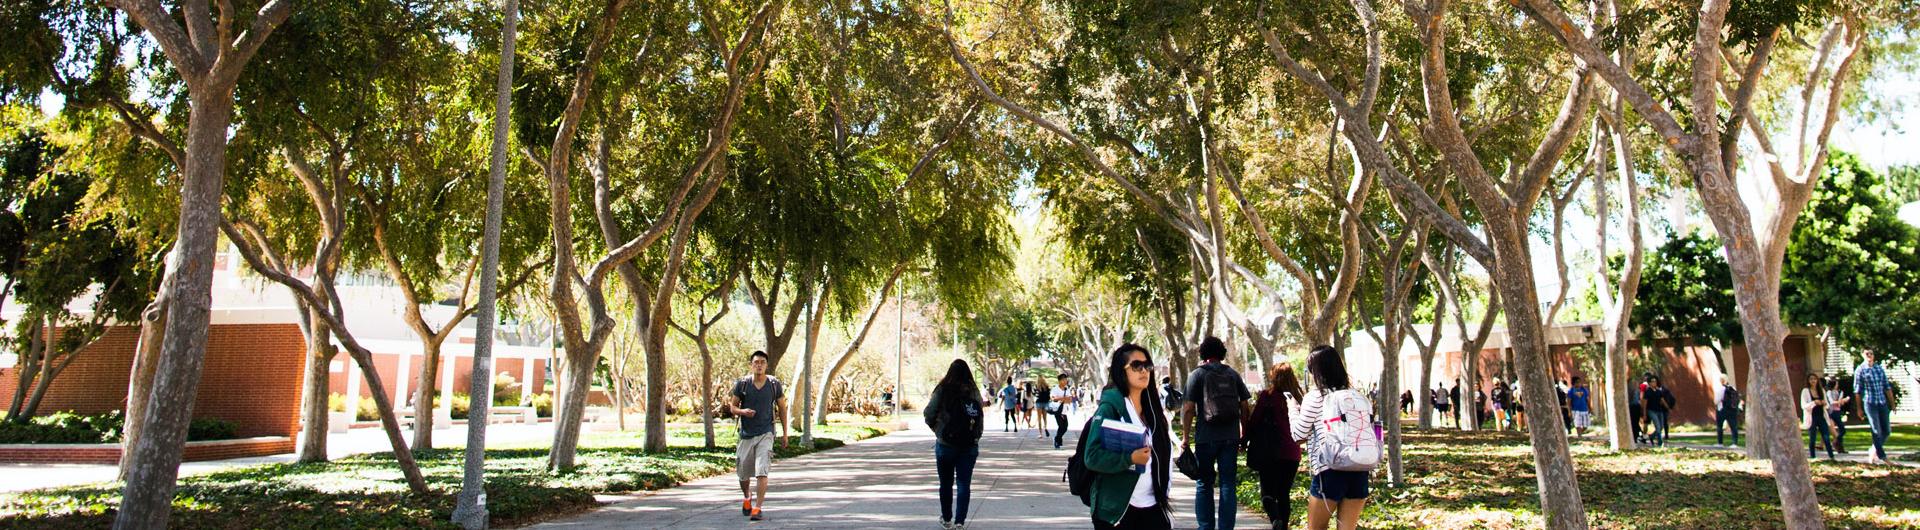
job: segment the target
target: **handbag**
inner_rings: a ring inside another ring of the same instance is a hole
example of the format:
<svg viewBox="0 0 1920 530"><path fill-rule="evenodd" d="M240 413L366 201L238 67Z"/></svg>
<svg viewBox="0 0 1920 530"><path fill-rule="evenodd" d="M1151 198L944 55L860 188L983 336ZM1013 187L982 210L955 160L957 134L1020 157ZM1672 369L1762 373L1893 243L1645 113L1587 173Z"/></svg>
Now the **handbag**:
<svg viewBox="0 0 1920 530"><path fill-rule="evenodd" d="M1190 445L1183 444L1181 453L1176 458L1174 462L1179 472L1190 479L1198 481L1203 480L1209 480L1214 477L1210 469L1205 469L1198 464L1196 455L1192 451Z"/></svg>

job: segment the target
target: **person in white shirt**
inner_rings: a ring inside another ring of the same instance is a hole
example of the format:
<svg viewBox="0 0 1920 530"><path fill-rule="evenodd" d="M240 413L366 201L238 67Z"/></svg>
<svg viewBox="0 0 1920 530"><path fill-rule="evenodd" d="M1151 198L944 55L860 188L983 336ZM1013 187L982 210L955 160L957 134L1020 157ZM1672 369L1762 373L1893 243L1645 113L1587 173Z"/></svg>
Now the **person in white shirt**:
<svg viewBox="0 0 1920 530"><path fill-rule="evenodd" d="M1305 443L1311 477L1308 504L1308 524L1312 530L1326 530L1331 519L1337 517L1339 530L1351 530L1357 527L1359 518L1369 495L1369 473L1362 471L1345 471L1329 469L1319 458L1312 458L1320 444L1314 442L1326 431L1318 427L1329 394L1352 387L1338 350L1322 344L1311 351L1307 363L1307 369L1316 385L1303 400L1298 414L1292 416L1292 437Z"/></svg>

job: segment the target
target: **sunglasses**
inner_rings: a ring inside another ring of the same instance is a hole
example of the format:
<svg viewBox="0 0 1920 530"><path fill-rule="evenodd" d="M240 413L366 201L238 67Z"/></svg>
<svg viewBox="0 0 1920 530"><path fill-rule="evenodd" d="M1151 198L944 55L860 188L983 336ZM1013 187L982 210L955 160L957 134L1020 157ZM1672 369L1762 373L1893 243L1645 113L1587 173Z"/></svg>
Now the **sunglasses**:
<svg viewBox="0 0 1920 530"><path fill-rule="evenodd" d="M1136 371L1150 371L1154 368L1154 364L1150 361L1130 361L1127 365L1128 369Z"/></svg>

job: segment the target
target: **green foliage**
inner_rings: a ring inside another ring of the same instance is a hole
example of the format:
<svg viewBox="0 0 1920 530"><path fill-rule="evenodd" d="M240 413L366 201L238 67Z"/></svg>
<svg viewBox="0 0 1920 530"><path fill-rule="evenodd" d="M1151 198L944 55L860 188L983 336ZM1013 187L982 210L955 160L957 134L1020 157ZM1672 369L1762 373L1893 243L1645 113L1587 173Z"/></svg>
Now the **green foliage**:
<svg viewBox="0 0 1920 530"><path fill-rule="evenodd" d="M1743 342L1742 328L1733 297L1731 273L1723 257L1719 241L1698 231L1681 236L1668 234L1661 246L1646 255L1636 306L1631 323L1647 344L1654 338L1692 339L1730 344Z"/></svg>
<svg viewBox="0 0 1920 530"><path fill-rule="evenodd" d="M1843 345L1855 350L1870 349L1887 359L1908 362L1920 362L1920 300L1909 298L1902 300L1894 300L1872 306L1857 308L1844 318L1836 329L1836 337Z"/></svg>
<svg viewBox="0 0 1920 530"><path fill-rule="evenodd" d="M1886 188L1887 198L1895 208L1914 202L1920 202L1920 165L1902 165L1889 168L1886 178Z"/></svg>
<svg viewBox="0 0 1920 530"><path fill-rule="evenodd" d="M0 422L0 444L14 443L27 444L78 444L119 443L124 422L124 412L116 410L98 414L79 414L65 411L35 417L24 423ZM224 440L236 438L237 426L234 422L212 418L196 418L189 423L188 441Z"/></svg>
<svg viewBox="0 0 1920 530"><path fill-rule="evenodd" d="M409 495L389 453L358 455L323 463L262 465L182 478L175 497L173 525L190 528L457 528L449 519L462 478L463 453L459 449L418 450L419 465L433 491L427 495ZM545 471L545 449L517 448L488 450L488 509L492 526L517 526L595 507L594 494L660 490L701 478L729 473L734 463L732 426L716 426L720 449L700 449L703 440L698 430L670 430L668 452L644 453L637 434L613 433L586 436L581 446L581 466L571 474L557 475ZM112 483L0 495L0 529L30 528L39 530L101 527L110 523L119 502L120 488ZM786 458L837 447L884 433L870 428L835 425L816 430L815 447L775 448L776 457Z"/></svg>
<svg viewBox="0 0 1920 530"><path fill-rule="evenodd" d="M1795 226L1783 265L1782 308L1789 321L1835 328L1840 339L1851 348L1888 348L1887 355L1919 360L1920 327L1912 326L1920 312L1913 301L1920 296L1920 230L1897 219L1899 204L1887 198L1889 188L1881 176L1851 154L1836 152L1830 159L1804 214Z"/></svg>
<svg viewBox="0 0 1920 530"><path fill-rule="evenodd" d="M533 394L529 399L529 405L535 408L537 417L548 418L552 417L554 404L552 394L548 393Z"/></svg>

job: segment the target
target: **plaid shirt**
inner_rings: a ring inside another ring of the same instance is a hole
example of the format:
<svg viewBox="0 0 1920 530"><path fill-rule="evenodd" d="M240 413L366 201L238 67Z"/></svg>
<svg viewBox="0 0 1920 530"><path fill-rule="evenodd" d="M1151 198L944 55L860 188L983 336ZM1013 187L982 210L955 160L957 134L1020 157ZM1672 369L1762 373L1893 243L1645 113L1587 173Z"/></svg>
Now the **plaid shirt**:
<svg viewBox="0 0 1920 530"><path fill-rule="evenodd" d="M1855 393L1866 403L1884 405L1888 403L1887 399L1888 381L1884 371L1878 364L1862 366L1857 369L1855 376Z"/></svg>

